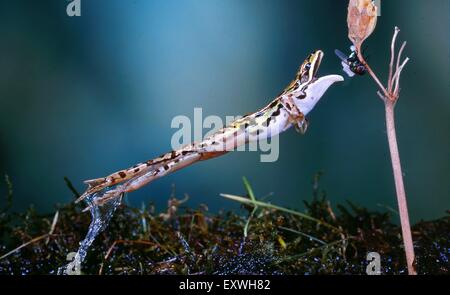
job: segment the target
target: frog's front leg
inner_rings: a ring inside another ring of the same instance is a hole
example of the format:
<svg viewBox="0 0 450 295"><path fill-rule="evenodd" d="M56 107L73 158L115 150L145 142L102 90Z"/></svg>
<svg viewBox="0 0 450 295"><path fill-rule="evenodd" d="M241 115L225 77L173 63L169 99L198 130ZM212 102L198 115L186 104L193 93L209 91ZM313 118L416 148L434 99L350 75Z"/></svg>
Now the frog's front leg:
<svg viewBox="0 0 450 295"><path fill-rule="evenodd" d="M309 122L307 118L303 117L303 119L296 121L298 122L294 125L295 129L298 133L305 134L307 130Z"/></svg>
<svg viewBox="0 0 450 295"><path fill-rule="evenodd" d="M288 114L288 119L287 124L292 124L295 128L296 131L304 135L306 131L308 126L308 121L305 116L298 108L294 102L293 100L293 96L294 95L290 94L283 100L282 99L282 103Z"/></svg>
<svg viewBox="0 0 450 295"><path fill-rule="evenodd" d="M308 126L308 121L302 113L299 114L291 115L290 114L289 119L290 123L294 126L295 130L302 135L306 133Z"/></svg>

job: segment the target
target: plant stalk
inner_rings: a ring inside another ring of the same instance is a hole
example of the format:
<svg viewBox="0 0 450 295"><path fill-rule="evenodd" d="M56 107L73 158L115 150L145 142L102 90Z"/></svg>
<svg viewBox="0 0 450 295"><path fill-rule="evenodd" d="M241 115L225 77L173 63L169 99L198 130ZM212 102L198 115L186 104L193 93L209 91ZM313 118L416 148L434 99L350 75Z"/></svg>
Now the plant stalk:
<svg viewBox="0 0 450 295"><path fill-rule="evenodd" d="M412 237L410 224L405 190L403 181L403 177L397 141L394 114L395 102L385 98L385 111L387 135L389 146L396 190L399 212L401 224L402 234L406 257L407 263L408 275L417 275L415 267L415 258Z"/></svg>

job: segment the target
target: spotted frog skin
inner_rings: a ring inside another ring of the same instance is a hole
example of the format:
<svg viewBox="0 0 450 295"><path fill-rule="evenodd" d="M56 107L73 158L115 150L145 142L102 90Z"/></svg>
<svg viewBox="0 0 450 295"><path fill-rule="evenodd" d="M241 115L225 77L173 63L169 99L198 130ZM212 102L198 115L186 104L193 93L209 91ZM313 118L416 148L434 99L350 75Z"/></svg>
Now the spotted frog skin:
<svg viewBox="0 0 450 295"><path fill-rule="evenodd" d="M267 106L256 112L245 116L233 122L228 126L219 130L202 141L190 144L178 150L172 151L150 160L137 164L132 167L114 173L105 177L84 181L88 186L87 190L76 202L83 200L86 196L105 190L107 191L93 202L98 205L102 205L112 199L122 196L124 193L134 191L156 179L200 161L218 157L246 143L269 138L278 134L294 126L297 131L304 134L308 126L306 116L314 107L328 88L336 82L343 81L343 77L339 75L329 75L318 78L316 77L323 55L322 50L317 50L309 55L301 65L293 81L271 102Z"/></svg>

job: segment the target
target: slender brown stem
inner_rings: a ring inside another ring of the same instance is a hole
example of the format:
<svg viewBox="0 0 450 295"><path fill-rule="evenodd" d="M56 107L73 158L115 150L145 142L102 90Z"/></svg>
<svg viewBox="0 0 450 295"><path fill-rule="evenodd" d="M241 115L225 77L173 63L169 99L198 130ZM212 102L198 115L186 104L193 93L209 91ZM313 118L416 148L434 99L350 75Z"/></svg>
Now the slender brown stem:
<svg viewBox="0 0 450 295"><path fill-rule="evenodd" d="M408 273L412 276L417 274L415 267L415 258L409 217L405 190L404 188L403 177L398 148L396 134L394 115L395 102L394 102L386 98L385 102L386 124L388 140L394 177L401 224L403 240L406 254Z"/></svg>
<svg viewBox="0 0 450 295"><path fill-rule="evenodd" d="M16 248L1 256L0 259L1 260L7 257L25 247L29 245L37 242L51 236L52 235L48 234L48 233L34 238L31 240L27 242L22 244Z"/></svg>
<svg viewBox="0 0 450 295"><path fill-rule="evenodd" d="M367 71L377 84L380 89L384 95L384 96L389 98L390 96L388 92L375 73L370 66L366 61L364 57L360 52L361 51L357 51L358 58L365 67L366 67Z"/></svg>
<svg viewBox="0 0 450 295"><path fill-rule="evenodd" d="M397 100L399 96L400 84L400 75L404 67L409 60L409 58L406 58L403 62L398 68L396 74L395 74L393 79L394 81L395 87L392 92L392 97L396 99L394 100Z"/></svg>
<svg viewBox="0 0 450 295"><path fill-rule="evenodd" d="M403 176L397 142L394 115L394 108L399 96L399 85L400 75L409 58L406 58L400 65L401 56L406 45L406 42L403 43L398 53L394 72L395 50L395 45L399 30L396 26L391 44L391 58L389 66L389 70L387 88L382 84L376 74L365 60L363 56L358 49L358 58L364 65L370 75L379 87L378 95L383 101L385 105L385 110L387 134L396 191L401 223L402 234L406 257L407 262L408 274L412 275L416 275L415 264L415 257L410 224L405 191L403 180Z"/></svg>
<svg viewBox="0 0 450 295"><path fill-rule="evenodd" d="M395 45L397 36L399 32L400 31L398 27L395 27L394 33L391 44L391 61L389 67L388 86L388 91L390 92L392 89L392 80L393 70L395 55Z"/></svg>
<svg viewBox="0 0 450 295"><path fill-rule="evenodd" d="M398 69L400 66L401 57L404 49L406 46L407 42L405 40L402 44L400 49L398 53L396 65L396 69Z"/></svg>

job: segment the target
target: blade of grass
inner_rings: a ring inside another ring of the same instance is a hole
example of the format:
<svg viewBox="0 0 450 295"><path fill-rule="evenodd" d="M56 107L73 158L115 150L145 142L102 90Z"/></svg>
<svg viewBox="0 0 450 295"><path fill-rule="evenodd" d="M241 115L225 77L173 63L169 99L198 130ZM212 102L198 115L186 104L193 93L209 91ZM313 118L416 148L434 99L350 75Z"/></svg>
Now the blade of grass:
<svg viewBox="0 0 450 295"><path fill-rule="evenodd" d="M258 208L259 207L255 206L249 216L244 227L244 237L246 238L248 235L248 230L250 222Z"/></svg>
<svg viewBox="0 0 450 295"><path fill-rule="evenodd" d="M80 194L75 188L71 182L68 178L69 177L64 177L64 180L67 186L72 192L76 198L77 199L81 196Z"/></svg>
<svg viewBox="0 0 450 295"><path fill-rule="evenodd" d="M8 174L5 174L4 177L7 188L6 203L6 205L4 209L1 210L5 212L8 211L12 206L13 190L13 186Z"/></svg>
<svg viewBox="0 0 450 295"><path fill-rule="evenodd" d="M303 218L317 223L334 230L338 232L339 232L343 231L323 221L310 216L306 214L289 209L279 206L255 200L251 200L247 198L239 196L227 194L219 194L223 197L246 204L255 206L259 206L259 207L272 209L284 212Z"/></svg>
<svg viewBox="0 0 450 295"><path fill-rule="evenodd" d="M255 196L252 188L246 177L243 177L243 182L249 196L253 203L254 208L253 209L248 218L244 227L244 237L245 239L248 235L248 230L250 222L256 212L258 208L257 204L255 204L256 198Z"/></svg>
<svg viewBox="0 0 450 295"><path fill-rule="evenodd" d="M253 190L246 177L243 177L243 182L248 194L249 194L250 198L252 201L256 201L256 200Z"/></svg>
<svg viewBox="0 0 450 295"><path fill-rule="evenodd" d="M351 236L347 236L349 237L342 239L322 245L318 247L312 248L307 251L300 254L287 257L283 258L282 258L277 262L279 263L292 260L298 259L311 254L313 251L322 250L329 248L329 247L337 245L341 243L344 243L349 240L355 238Z"/></svg>
<svg viewBox="0 0 450 295"><path fill-rule="evenodd" d="M327 243L311 235L298 231L294 229L284 227L280 226L277 228L287 231L303 236L315 241L323 245L324 245L326 244Z"/></svg>

